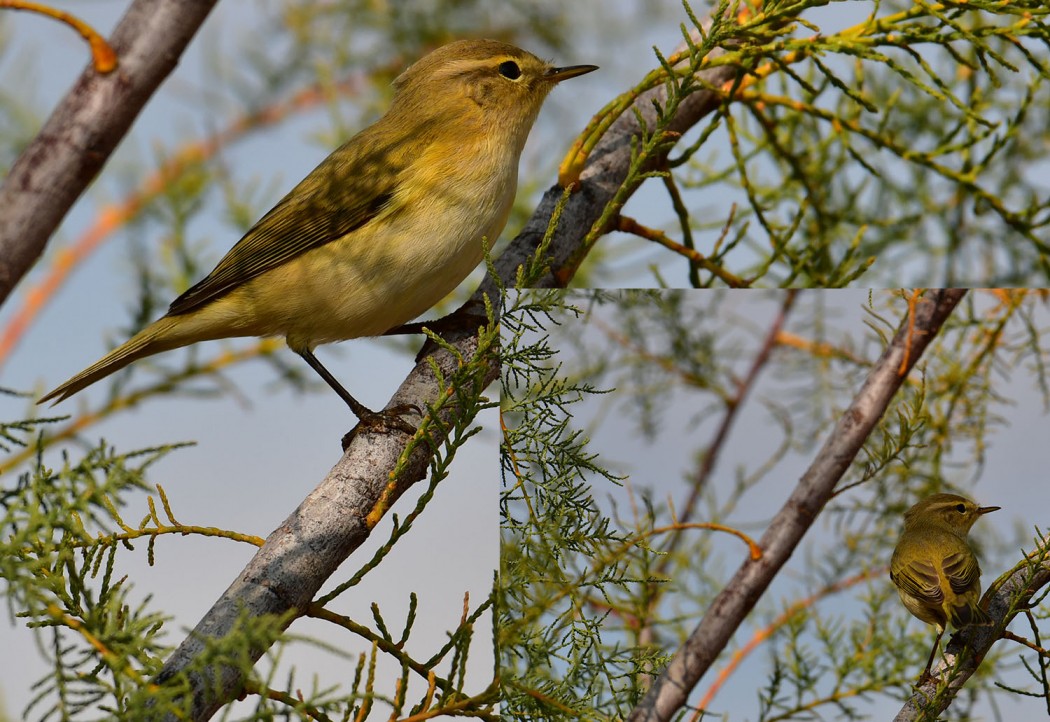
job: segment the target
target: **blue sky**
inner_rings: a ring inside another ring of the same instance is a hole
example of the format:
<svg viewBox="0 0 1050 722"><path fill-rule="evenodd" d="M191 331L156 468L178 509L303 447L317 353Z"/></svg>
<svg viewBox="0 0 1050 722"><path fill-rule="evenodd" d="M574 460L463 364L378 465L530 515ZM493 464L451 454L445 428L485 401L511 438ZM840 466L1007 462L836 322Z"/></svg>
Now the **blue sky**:
<svg viewBox="0 0 1050 722"><path fill-rule="evenodd" d="M630 523L639 498L647 493L659 509L671 502L680 510L699 462L697 455L709 443L721 419L721 407L701 390L678 383L668 395L658 392L660 372L642 377L620 366L621 344L613 335L624 327L612 305L591 304L584 294L574 304L589 311L583 321L550 328L564 377L589 379L598 389L614 389L611 393L589 396L570 406L571 428L581 430L599 465L625 478L619 486L596 475L589 480L598 505ZM1034 528L1049 528L1050 490L1043 479L1050 462L1050 448L1046 443L1047 413L1031 358L1019 357L1014 364L1000 364L992 382L1000 401L989 405L988 413L1002 422L991 426L980 467L970 463L973 447L964 442L954 444L944 466L944 481L982 504L1001 506L1002 510L982 518L970 535L981 543L984 586L1018 561L1017 548L1030 548ZM732 497L737 484L771 462L773 466L741 497L732 515L720 520L759 538L815 455L825 435L819 434L814 448L803 444L800 436L782 457L774 455L784 436L770 409L798 407L804 394L829 394L841 409L855 389L832 382L818 388L815 379L806 385L802 355L783 349L760 376L732 428L701 501L697 521ZM714 320L692 331L697 337L709 329L718 329L717 348L733 350L731 366L741 378L780 305L781 291L689 291L684 305L697 310L684 313L681 322L710 313ZM801 291L786 330L874 360L883 345L865 325L869 290ZM821 564L849 530L848 516L819 518L734 638L729 651L743 645L789 603L812 594L813 564ZM758 690L765 682L774 646L767 642L750 655L715 698L709 711L736 719L756 719ZM887 575L879 575L869 582L822 600L812 611L827 621L840 617L843 625L864 620L863 594L892 588ZM728 579L742 561L745 549L735 537L697 530L686 534L708 535L713 554L704 561L703 578ZM1007 655L995 672L1004 682L1031 689L1032 681L1016 667L1019 647L1001 640L994 649ZM1031 719L1045 713L1045 700L1000 694L1004 718ZM900 705L885 695L871 694L853 702L867 720L893 717ZM893 595L885 623L933 639L932 628L909 616ZM656 433L650 438L640 428L634 394L654 395ZM829 504L843 508L879 502L870 483L845 492ZM1030 298L1035 326L1045 337L1050 326L1050 309L1039 299ZM723 655L689 698L696 704L727 661ZM649 341L631 340L657 356L670 353L655 328ZM808 308L824 305L824 320L816 330L808 326ZM614 366L595 379L580 370L610 359ZM996 300L975 290L970 294L979 308L990 308ZM674 578L672 588L694 589L702 573L698 568L696 581ZM678 613L692 608L687 596L667 605ZM975 710L982 720L995 717L986 701ZM1022 619L1010 628L1022 636L1031 636ZM884 291L875 291L875 308L884 308ZM889 564L888 556L869 560L872 568ZM929 647L914 663L917 677ZM1009 329L1015 338L1023 333L1016 322ZM833 371L827 377L841 380L845 374ZM803 432L795 414L795 434ZM970 423L962 413L956 423ZM657 525L668 522L666 511ZM580 355L576 345L591 351Z"/></svg>
<svg viewBox="0 0 1050 722"><path fill-rule="evenodd" d="M174 441L197 441L155 465L151 479L164 485L180 518L185 522L226 527L264 536L282 521L339 459L339 437L355 423L340 400L326 391L303 394L278 386L268 365L252 361L228 372L242 395L221 399L161 398L93 427L88 435L128 450ZM477 601L487 594L498 559L498 423L494 411L478 420L486 429L467 446L428 512L395 553L341 609L357 619L369 620L368 604L376 600L391 619L403 615L410 591L418 592L429 623L416 626L422 646L435 646L458 619L465 590ZM94 221L102 204L119 198L157 150L211 133L242 108L204 101L212 71L205 54L252 31L253 1L227 0L219 4L170 79L148 105L129 138L54 236L50 256ZM0 372L0 385L42 393L99 357L126 324L135 293L127 236L115 237L74 274ZM610 44L598 25L581 24L571 55L553 59L560 64L595 63L603 69L553 91L522 160L521 187L546 188L553 180L552 170L573 136L602 105L653 65L651 45L669 50L679 43L680 9L654 21L642 4L620 3L618 10L633 10L638 32ZM151 593L174 619L172 642L212 604L254 550L228 541L173 538L158 543L156 567L145 565L145 546L121 558L140 598ZM68 28L32 15L0 16L9 43L0 59L0 82L26 92L44 117L86 63L86 50ZM1021 388L1009 431L996 436L979 490L982 501L1005 507L987 522L1005 533L1017 523L1036 523L1017 513L1047 464L1043 412ZM322 110L266 130L224 151L222 163L240 178L254 180L276 200L329 152L316 139L331 128ZM323 361L367 406L381 407L412 366L412 353L391 340L357 340L318 352ZM597 450L628 474L644 468L669 486L678 483L690 460L677 452L688 441L669 432L653 443L642 443L623 416L594 435ZM18 716L29 696L30 685L46 672L33 649L33 638L18 620L0 622L0 645L8 652L0 663L0 693L9 715ZM681 266L671 255L612 238L614 271L602 280L605 285L652 285L654 265L678 283ZM297 664L302 682L314 671L328 678L352 675L352 663L303 645L284 657L282 665ZM227 219L218 211L191 226L205 256L213 262L237 239ZM124 10L124 1L55 3L75 10L105 33ZM639 218L671 219L662 190L645 186L628 207ZM720 697L741 719L752 709L754 690L745 683ZM104 389L94 387L54 410L65 413L101 402ZM388 534L389 518L346 566L348 575ZM667 429L688 429L692 417L688 407L669 409ZM1 418L21 418L26 404L0 395ZM40 276L39 268L0 311L2 328L27 287ZM487 682L486 643L477 644L476 685ZM207 357L245 342L209 343L201 350ZM305 622L292 631L327 635L328 628ZM355 639L338 638L352 655L367 649ZM403 515L415 501L411 493L394 509ZM131 507L144 514L145 498L136 498ZM434 560L454 557L452 569ZM758 504L753 511L759 519L768 509ZM284 351L287 364L302 363ZM770 494L769 510L780 501Z"/></svg>

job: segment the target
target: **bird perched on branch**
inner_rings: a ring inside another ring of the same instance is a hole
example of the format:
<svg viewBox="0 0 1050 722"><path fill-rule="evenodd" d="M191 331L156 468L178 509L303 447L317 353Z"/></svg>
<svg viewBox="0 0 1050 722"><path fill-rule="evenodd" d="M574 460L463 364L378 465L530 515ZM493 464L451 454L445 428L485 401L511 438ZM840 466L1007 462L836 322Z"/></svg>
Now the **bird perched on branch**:
<svg viewBox="0 0 1050 722"><path fill-rule="evenodd" d="M281 336L344 400L361 420L379 416L355 400L312 353L317 345L386 332L420 315L449 294L479 263L505 226L515 196L519 159L530 130L548 93L560 82L596 70L592 65L556 67L515 46L493 40L463 40L440 47L411 65L394 82L395 93L388 113L328 156L240 239L207 277L175 299L166 314L94 364L45 395L40 401L62 400L136 360L201 341L242 336Z"/></svg>
<svg viewBox="0 0 1050 722"><path fill-rule="evenodd" d="M1001 507L981 507L967 498L953 494L939 493L920 501L905 512L903 530L893 553L890 566L890 578L897 588L900 599L912 615L938 628L934 646L920 680L926 680L943 634L949 624L957 629L972 624L985 624L990 621L986 612L978 606L981 595L980 569L976 555L967 540L968 533L978 518Z"/></svg>

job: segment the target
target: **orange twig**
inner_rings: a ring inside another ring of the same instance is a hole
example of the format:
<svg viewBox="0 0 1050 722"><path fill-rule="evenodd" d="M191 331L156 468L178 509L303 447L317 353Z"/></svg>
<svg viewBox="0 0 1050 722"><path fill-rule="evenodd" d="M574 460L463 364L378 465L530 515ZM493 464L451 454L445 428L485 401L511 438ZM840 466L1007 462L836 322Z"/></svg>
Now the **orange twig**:
<svg viewBox="0 0 1050 722"><path fill-rule="evenodd" d="M635 219L621 215L617 220L617 230L635 235L650 241L655 242L684 257L723 281L728 286L732 288L748 287L751 282L734 275L695 250L677 242L671 239L663 232L640 224Z"/></svg>
<svg viewBox="0 0 1050 722"><path fill-rule="evenodd" d="M791 620L795 615L819 601L825 597L848 588L868 579L886 572L884 566L876 569L871 569L827 586L812 595L794 603L771 623L765 627L756 631L749 642L734 653L727 665L721 671L697 706L697 711L692 720L699 720L719 690L749 654L781 627Z"/></svg>
<svg viewBox="0 0 1050 722"><path fill-rule="evenodd" d="M55 19L71 26L87 41L91 50L95 71L101 74L106 74L113 71L117 66L117 57L115 52L105 39L86 23L67 12L26 0L0 0L0 8L7 8L35 12Z"/></svg>
<svg viewBox="0 0 1050 722"><path fill-rule="evenodd" d="M907 338L899 372L900 376L904 376L909 366L911 344L913 335L915 331L915 308L923 293L923 289L913 289L909 295L907 301L908 305Z"/></svg>
<svg viewBox="0 0 1050 722"><path fill-rule="evenodd" d="M845 349L836 347L830 343L815 341L787 331L779 331L775 340L778 346L794 348L805 352L817 358L844 360L860 366L870 366L871 362Z"/></svg>
<svg viewBox="0 0 1050 722"><path fill-rule="evenodd" d="M746 534L732 527L720 524L709 522L676 522L670 525L653 529L652 534L657 534L669 531L689 529L706 529L728 533L738 537L748 545L750 558L754 561L761 559L762 555L762 550L759 544Z"/></svg>

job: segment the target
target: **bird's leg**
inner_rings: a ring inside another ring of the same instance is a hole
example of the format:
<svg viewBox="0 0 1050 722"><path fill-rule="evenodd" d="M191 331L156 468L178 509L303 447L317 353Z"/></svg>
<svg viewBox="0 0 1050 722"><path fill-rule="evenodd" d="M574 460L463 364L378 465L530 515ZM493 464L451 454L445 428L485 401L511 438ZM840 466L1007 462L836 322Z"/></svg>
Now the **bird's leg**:
<svg viewBox="0 0 1050 722"><path fill-rule="evenodd" d="M306 362L344 401L365 426L391 426L410 435L415 434L416 428L401 418L401 414L410 413L423 414L415 405L408 404L402 405L380 412L373 411L356 400L322 364L309 349L295 350ZM348 439L344 436L344 451L347 445Z"/></svg>
<svg viewBox="0 0 1050 722"><path fill-rule="evenodd" d="M310 350L301 350L297 352L307 363L344 401L358 418L363 419L377 414L356 400L322 364Z"/></svg>
<svg viewBox="0 0 1050 722"><path fill-rule="evenodd" d="M924 670L917 683L919 687L927 680L932 678L930 671L937 652L938 650L940 641L946 628L938 626L938 631L934 645Z"/></svg>

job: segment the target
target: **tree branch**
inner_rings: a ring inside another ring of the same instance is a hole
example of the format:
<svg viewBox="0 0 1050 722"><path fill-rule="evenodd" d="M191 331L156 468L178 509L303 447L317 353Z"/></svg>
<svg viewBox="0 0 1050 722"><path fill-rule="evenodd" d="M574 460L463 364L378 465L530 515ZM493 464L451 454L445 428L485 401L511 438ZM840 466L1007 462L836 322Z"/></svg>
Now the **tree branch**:
<svg viewBox="0 0 1050 722"><path fill-rule="evenodd" d="M964 295L965 289L934 290L913 307L913 322L905 319L849 406L843 413L814 461L803 475L791 496L770 524L760 543L763 553L759 560L747 560L716 598L700 623L628 718L629 722L657 722L671 719L686 702L689 693L719 655L791 554L833 493L838 482L889 405L898 388Z"/></svg>
<svg viewBox="0 0 1050 722"><path fill-rule="evenodd" d="M950 704L978 667L994 643L1003 637L1005 629L1016 614L1026 609L1035 593L1050 582L1050 534L1036 541L1037 548L1023 561L997 580L985 595L983 602L993 622L989 625L976 625L964 628L955 634L945 649L943 658L932 672L932 676L915 689L895 718L895 722L915 722L936 719Z"/></svg>
<svg viewBox="0 0 1050 722"><path fill-rule="evenodd" d="M205 657L209 640L227 637L244 613L252 617L293 613L289 623L306 612L319 589L347 557L365 541L376 524L406 490L425 477L437 449L445 440L455 417L462 424L473 418L476 408L457 408L454 402L439 410L440 423L431 426L399 469L397 464L411 439L407 434L359 427L344 454L328 475L269 537L250 562L166 662L156 681L160 685L181 672L188 672L192 698L189 720L207 720L223 705L241 693L246 682L240 668L221 661L208 661L201 672L201 658ZM487 333L498 339L495 331L485 329L480 335L476 326L450 332L445 339L457 353L430 344L386 407L411 404L423 409L438 402L443 386L429 362L435 363L446 382L461 371L465 361L481 360L468 382L479 394L498 376L498 348L494 341L483 347L479 342ZM266 649L253 648L243 654L256 662ZM185 719L168 713L166 720Z"/></svg>
<svg viewBox="0 0 1050 722"><path fill-rule="evenodd" d="M176 65L181 54L215 4L216 0L135 0L114 31L111 44L119 61L115 71L102 75L89 65L53 112L41 130L16 161L0 188L0 307L46 247L48 239L118 145L151 95Z"/></svg>
<svg viewBox="0 0 1050 722"><path fill-rule="evenodd" d="M384 512L411 484L424 477L433 452L416 447L404 472L393 482L389 476L408 440L406 435L392 436L365 431L357 434L337 465L291 516L274 532L249 564L167 662L157 682L165 681L187 668L205 652L207 639L228 635L243 608L255 615L302 614L320 586L370 534L369 514L382 500ZM643 134L635 110L651 128L657 118L653 103L667 101L666 88L662 86L642 94L610 128L592 152L580 176L580 186L565 206L550 249L558 268L580 244L629 173L632 145ZM488 274L468 303L453 315L476 321L460 325L476 327L477 310L486 296L495 303L504 288L514 286L518 268L530 262L543 238L564 189L557 185L548 190L524 229L493 264L497 277ZM228 665L214 664L192 675L192 720L205 720L242 690L244 679L238 670ZM416 367L386 407L412 403L421 408L438 396L440 385L426 359L436 360L446 377L456 368L453 356L429 343L421 352ZM693 93L682 102L672 121L672 130L682 134L722 103L721 93L704 90ZM457 323L441 323L443 337L462 357L471 358L477 349L477 335L470 330L455 330ZM717 87L735 78L739 69L720 67L700 73L703 82ZM494 355L481 359L488 364L480 373L487 385L499 375L498 358ZM539 285L556 285L555 275L549 273ZM257 660L265 650L252 650L252 658Z"/></svg>

